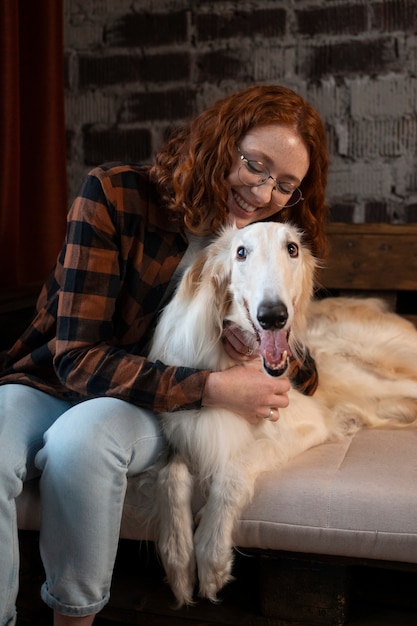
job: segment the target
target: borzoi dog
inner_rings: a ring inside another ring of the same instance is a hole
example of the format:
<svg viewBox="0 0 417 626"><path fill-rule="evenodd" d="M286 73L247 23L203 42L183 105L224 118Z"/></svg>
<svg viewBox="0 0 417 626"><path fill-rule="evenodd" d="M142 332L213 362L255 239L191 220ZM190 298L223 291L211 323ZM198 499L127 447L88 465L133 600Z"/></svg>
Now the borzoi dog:
<svg viewBox="0 0 417 626"><path fill-rule="evenodd" d="M378 426L389 423L410 423L417 418L417 333L411 324L392 314L385 312L379 302L330 298L322 302L311 302L316 262L297 229L287 224L258 223L239 230L229 227L202 252L185 274L173 298L161 315L155 333L149 358L169 364L219 371L234 365L224 349L221 338L224 320L230 320L255 337L259 345L260 365L268 376L285 375L290 354L301 360L307 346L318 365L320 387L311 398L291 389L289 407L281 410L278 423L262 419L255 426L227 410L205 408L161 414L161 425L169 443L169 455L147 475L156 477L153 505L158 537L158 548L168 580L179 605L192 603L197 573L200 595L215 601L217 592L231 579L233 528L242 510L253 498L256 479L261 473L281 466L306 449L331 439L343 437L362 426ZM194 520L192 514L191 499L196 483L206 502Z"/></svg>

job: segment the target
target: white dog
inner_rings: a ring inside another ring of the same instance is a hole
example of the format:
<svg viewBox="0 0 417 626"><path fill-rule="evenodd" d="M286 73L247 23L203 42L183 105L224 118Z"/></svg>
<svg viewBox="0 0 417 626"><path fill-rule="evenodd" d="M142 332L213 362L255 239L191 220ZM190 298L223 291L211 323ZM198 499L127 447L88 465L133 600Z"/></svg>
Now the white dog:
<svg viewBox="0 0 417 626"><path fill-rule="evenodd" d="M161 415L162 427L169 443L169 454L143 478L142 484L154 480L153 516L158 532L158 547L168 580L179 605L192 603L197 572L200 595L215 601L217 592L230 580L232 564L232 532L242 510L252 500L256 478L261 473L281 466L306 449L336 437L344 437L363 425L378 426L388 423L405 424L417 419L417 333L411 324L385 311L380 302L329 298L321 302L311 302L316 263L296 228L286 224L258 223L239 230L229 227L202 252L185 274L174 297L163 312L157 326L149 358L166 363L219 371L234 365L225 352L221 339L224 320L230 320L256 337L266 375L279 376L286 373L289 352L301 359L307 346L316 361L319 373L319 388L311 398L291 389L289 408L281 409L279 422L263 420L255 426L227 410L204 408L198 411L181 411ZM196 484L206 500L196 519L192 517L191 498Z"/></svg>

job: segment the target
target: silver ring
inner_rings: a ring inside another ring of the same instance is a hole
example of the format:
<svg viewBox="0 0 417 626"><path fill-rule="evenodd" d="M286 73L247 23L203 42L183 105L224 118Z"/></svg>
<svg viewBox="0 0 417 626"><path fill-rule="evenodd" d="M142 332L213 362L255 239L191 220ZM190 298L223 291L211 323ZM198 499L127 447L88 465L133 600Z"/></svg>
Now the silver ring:
<svg viewBox="0 0 417 626"><path fill-rule="evenodd" d="M264 419L270 420L273 416L273 410L271 407L269 413Z"/></svg>

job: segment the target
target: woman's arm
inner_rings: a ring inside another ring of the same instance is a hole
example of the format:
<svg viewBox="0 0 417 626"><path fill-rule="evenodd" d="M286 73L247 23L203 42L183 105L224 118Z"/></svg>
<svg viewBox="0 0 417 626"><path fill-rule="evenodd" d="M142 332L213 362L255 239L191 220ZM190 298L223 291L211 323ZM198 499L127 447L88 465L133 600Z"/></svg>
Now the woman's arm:
<svg viewBox="0 0 417 626"><path fill-rule="evenodd" d="M129 252L123 250L123 242L132 236L133 215L125 216L121 190L103 189L104 182L95 175L90 175L69 213L67 235L57 279L60 283L57 317L56 343L54 366L61 383L82 397L113 396L158 412L199 407L208 372L187 368L168 367L161 363L153 363L135 352L135 346L124 344L122 334L132 337L132 329L123 329L123 314L118 310L118 324L114 320L122 289L133 290L140 277L137 273L129 283L124 274L124 265ZM137 318L142 312L134 298L125 297L123 306L138 307ZM139 326L142 320L136 318L135 323ZM131 309L126 315L132 315Z"/></svg>

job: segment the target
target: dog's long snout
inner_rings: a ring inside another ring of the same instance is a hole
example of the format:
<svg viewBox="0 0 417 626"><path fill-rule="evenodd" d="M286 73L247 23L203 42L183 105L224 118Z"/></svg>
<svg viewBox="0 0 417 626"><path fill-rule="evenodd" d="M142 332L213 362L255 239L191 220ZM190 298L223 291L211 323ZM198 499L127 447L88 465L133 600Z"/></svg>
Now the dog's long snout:
<svg viewBox="0 0 417 626"><path fill-rule="evenodd" d="M267 330L280 329L284 327L288 319L288 310L284 303L280 302L264 302L258 307L257 318L263 330Z"/></svg>

